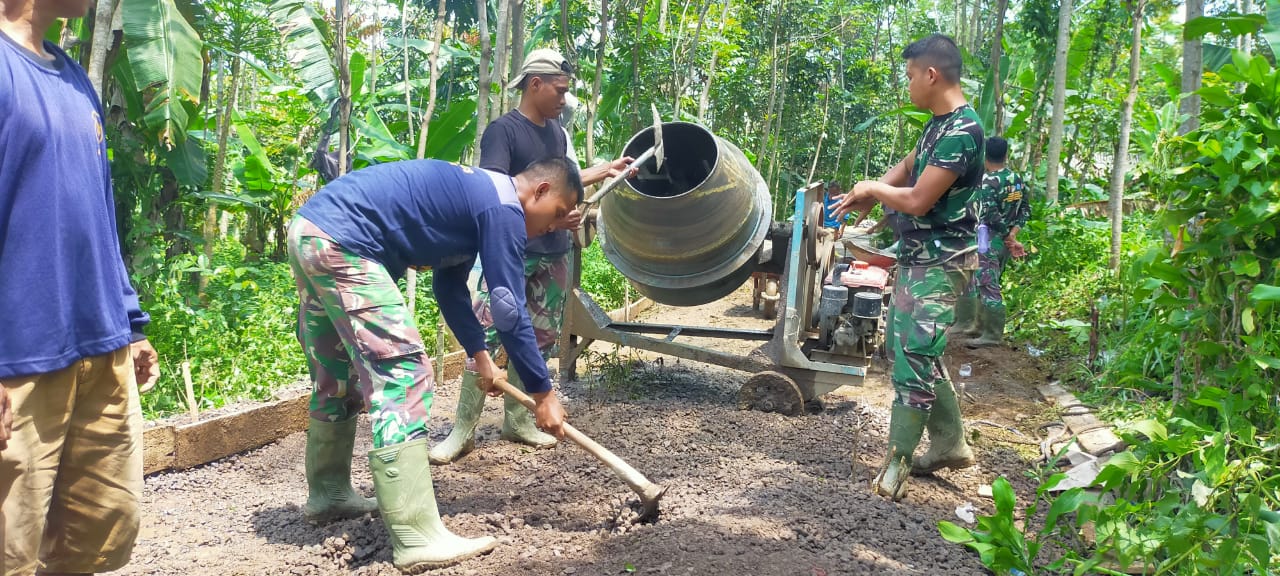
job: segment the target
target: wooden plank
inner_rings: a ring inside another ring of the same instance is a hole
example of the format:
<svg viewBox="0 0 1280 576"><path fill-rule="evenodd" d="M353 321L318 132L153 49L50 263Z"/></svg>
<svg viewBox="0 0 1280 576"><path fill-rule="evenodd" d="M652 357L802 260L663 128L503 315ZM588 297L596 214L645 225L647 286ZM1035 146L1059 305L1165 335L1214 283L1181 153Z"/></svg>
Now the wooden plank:
<svg viewBox="0 0 1280 576"><path fill-rule="evenodd" d="M175 445L173 469L185 469L268 444L286 436L306 429L309 419L308 405L311 395L308 391L286 399L175 428Z"/></svg>
<svg viewBox="0 0 1280 576"><path fill-rule="evenodd" d="M150 474L172 468L175 454L175 433L172 425L161 425L144 430L143 439L144 474Z"/></svg>

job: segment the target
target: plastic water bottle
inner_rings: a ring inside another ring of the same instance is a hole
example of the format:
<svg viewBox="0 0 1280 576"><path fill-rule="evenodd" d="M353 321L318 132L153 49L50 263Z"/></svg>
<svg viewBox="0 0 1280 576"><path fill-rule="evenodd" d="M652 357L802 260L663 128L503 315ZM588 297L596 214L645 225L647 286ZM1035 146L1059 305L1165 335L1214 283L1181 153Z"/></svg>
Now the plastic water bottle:
<svg viewBox="0 0 1280 576"><path fill-rule="evenodd" d="M977 228L977 235L978 253L983 254L989 253L990 245L990 235L989 228L984 224L979 224Z"/></svg>

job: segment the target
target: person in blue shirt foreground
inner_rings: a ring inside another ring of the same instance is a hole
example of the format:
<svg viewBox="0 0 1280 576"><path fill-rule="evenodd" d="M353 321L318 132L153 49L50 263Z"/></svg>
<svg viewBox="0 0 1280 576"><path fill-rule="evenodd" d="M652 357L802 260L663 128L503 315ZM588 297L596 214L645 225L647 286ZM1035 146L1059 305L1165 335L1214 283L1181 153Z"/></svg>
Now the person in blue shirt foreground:
<svg viewBox="0 0 1280 576"><path fill-rule="evenodd" d="M141 309L121 256L100 100L84 69L44 37L55 19L86 16L89 0L5 0L0 3L0 492L3 496L0 572L8 576L83 574L116 570L128 564L139 530L138 502L143 487L142 420L139 394L154 385L159 373L157 354L141 331L150 319Z"/></svg>
<svg viewBox="0 0 1280 576"><path fill-rule="evenodd" d="M373 166L348 174L325 186L301 208L288 230L289 261L296 277L300 301L298 337L307 357L314 386L305 463L309 493L304 513L314 524L379 510L390 535L395 566L407 572L450 565L495 548L493 537L470 539L453 535L440 521L429 467L426 424L433 395L431 363L396 282L409 267L433 269L432 286L442 315L476 367L479 387L491 395L498 395L491 383L505 375L494 363L486 347L484 330L474 314L466 279L478 255L484 262L484 278L491 290L494 323L516 373L537 404L534 414L538 428L562 438L565 413L554 392L537 344L525 303L524 256L526 240L551 231L584 197L577 167L562 157L537 161L514 177L434 160L413 160ZM359 496L349 483L356 417L363 409L370 412L374 449L368 454L377 503Z"/></svg>

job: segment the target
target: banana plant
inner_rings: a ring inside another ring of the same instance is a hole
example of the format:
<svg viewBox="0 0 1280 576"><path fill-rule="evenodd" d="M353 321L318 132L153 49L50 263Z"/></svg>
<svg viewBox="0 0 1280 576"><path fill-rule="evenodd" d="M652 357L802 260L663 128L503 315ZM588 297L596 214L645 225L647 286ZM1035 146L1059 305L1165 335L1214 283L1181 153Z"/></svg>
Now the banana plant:
<svg viewBox="0 0 1280 576"><path fill-rule="evenodd" d="M124 52L112 71L125 87L124 92L131 119L143 127L146 135L169 152L184 143L190 119L196 115L202 83L202 40L191 25L180 13L172 0L127 1L121 6L124 37Z"/></svg>

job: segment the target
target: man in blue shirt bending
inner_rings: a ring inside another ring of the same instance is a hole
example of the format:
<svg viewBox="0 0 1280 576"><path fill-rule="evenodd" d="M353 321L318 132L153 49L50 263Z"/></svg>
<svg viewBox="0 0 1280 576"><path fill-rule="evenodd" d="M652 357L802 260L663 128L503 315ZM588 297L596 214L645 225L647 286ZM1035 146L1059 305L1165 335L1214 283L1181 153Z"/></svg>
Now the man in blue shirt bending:
<svg viewBox="0 0 1280 576"><path fill-rule="evenodd" d="M87 0L7 0L0 4L0 494L4 494L0 574L15 575L106 572L121 568L129 561L139 528L138 500L142 489L142 419L138 392L152 387L158 374L156 354L141 332L149 319L142 311L121 257L99 98L84 71L56 45L42 40L54 19L84 17L90 4Z"/></svg>
<svg viewBox="0 0 1280 576"><path fill-rule="evenodd" d="M309 496L303 512L314 523L364 514L376 506L351 488L350 475L356 420L361 410L370 412L374 448L368 455L379 510L390 534L395 566L410 572L449 565L494 549L492 537L469 539L454 535L440 522L428 461L427 419L433 395L433 372L417 328L395 283L409 267L434 269L432 285L442 315L474 363L480 389L490 393L493 379L503 376L486 348L485 332L474 313L466 280L478 255L484 262L484 278L490 288L493 322L519 379L536 402L536 426L560 438L564 415L540 355L525 301L524 254L527 239L547 233L582 201L583 189L576 166L561 157L537 161L514 177L434 160L407 161L373 166L346 175L325 186L300 209L288 232L289 259L300 295L299 336L314 381L306 459Z"/></svg>

